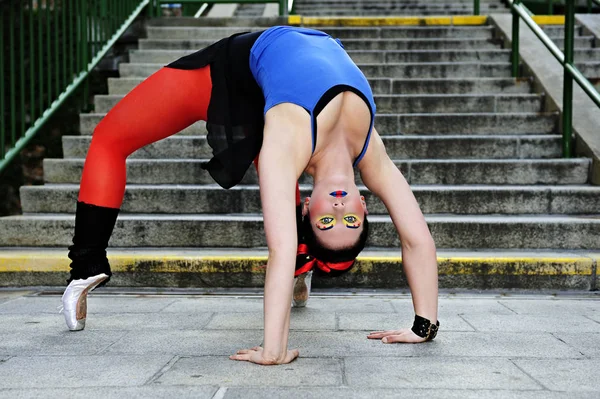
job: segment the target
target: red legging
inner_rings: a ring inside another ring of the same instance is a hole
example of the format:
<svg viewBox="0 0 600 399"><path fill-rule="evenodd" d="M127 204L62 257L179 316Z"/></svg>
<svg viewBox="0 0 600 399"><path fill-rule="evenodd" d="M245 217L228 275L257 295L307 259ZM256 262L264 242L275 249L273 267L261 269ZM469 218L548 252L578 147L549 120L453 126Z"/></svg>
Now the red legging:
<svg viewBox="0 0 600 399"><path fill-rule="evenodd" d="M210 66L199 69L187 70L163 68L145 80L128 94L103 118L94 131L84 167L78 200L88 204L112 208L120 208L123 200L126 183L126 159L129 155L142 147L175 134L197 121L206 120L212 85L210 74ZM299 191L297 187L297 203L299 203Z"/></svg>
<svg viewBox="0 0 600 399"><path fill-rule="evenodd" d="M182 70L170 68L163 68L138 85L116 105L96 127L84 166L79 195L79 201L94 205L120 209L124 195L126 182L126 158L132 153L144 146L173 135L197 121L206 119L212 85L209 66L194 70Z"/></svg>

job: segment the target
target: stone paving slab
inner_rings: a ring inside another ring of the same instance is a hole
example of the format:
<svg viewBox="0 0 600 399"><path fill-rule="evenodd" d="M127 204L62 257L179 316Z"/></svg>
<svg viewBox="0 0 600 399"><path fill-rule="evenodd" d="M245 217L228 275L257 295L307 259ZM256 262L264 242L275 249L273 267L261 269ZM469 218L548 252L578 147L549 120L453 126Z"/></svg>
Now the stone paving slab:
<svg viewBox="0 0 600 399"><path fill-rule="evenodd" d="M31 293L31 291L8 291L0 293L0 304L17 298L24 295Z"/></svg>
<svg viewBox="0 0 600 399"><path fill-rule="evenodd" d="M170 361L171 357L151 354L146 354L142 356L95 356L81 355L76 357L70 356L21 356L12 358L0 365L0 388L24 388L57 387L106 386L126 386L141 385L145 383L159 371Z"/></svg>
<svg viewBox="0 0 600 399"><path fill-rule="evenodd" d="M598 370L600 367L600 359L574 359L564 360L550 359L536 360L520 359L513 362L531 376L543 384L547 389L573 392L586 391L600 393L600 379L598 379ZM563 378L568 374L570 378Z"/></svg>
<svg viewBox="0 0 600 399"><path fill-rule="evenodd" d="M88 310L96 314L105 313L152 313L160 311L177 300L173 298L120 297L116 296L105 297L91 293L88 298ZM25 296L8 301L4 303L0 304L0 314L22 314L45 313L57 313L61 303L60 297L54 296L29 297Z"/></svg>
<svg viewBox="0 0 600 399"><path fill-rule="evenodd" d="M517 390L532 389L543 389L540 385L523 372L508 359L474 359L428 358L388 359L384 364L380 358L362 358L345 358L345 370L349 386L370 387L424 388L481 389L513 389ZM426 374L428 378L423 378Z"/></svg>
<svg viewBox="0 0 600 399"><path fill-rule="evenodd" d="M203 298L181 299L166 307L163 312L178 312L191 313L196 311L205 312L263 312L263 301L261 297L233 298L221 297L219 298ZM318 298L318 300L310 300L310 309L324 311L363 312L372 312L385 313L394 312L394 308L391 305L391 299L371 299L347 297L345 298Z"/></svg>
<svg viewBox="0 0 600 399"><path fill-rule="evenodd" d="M311 386L336 386L342 384L342 364L339 359L313 358L302 358L290 364L277 367L268 367L260 368L246 362L232 361L225 357L192 357L180 359L168 370L155 381L163 385L212 385L217 384L223 386Z"/></svg>
<svg viewBox="0 0 600 399"><path fill-rule="evenodd" d="M150 289L128 294L113 288L91 297L86 330L70 333L55 308L61 295L42 295L34 290L16 295L12 292L0 290L0 296L11 298L0 305L0 397L15 398L59 397L114 398L194 397L199 398L400 398L516 398L520 399L597 398L600 387L594 378L600 365L598 296L592 293L444 293L439 296L441 329L435 341L419 345L391 345L366 338L370 330L407 328L412 317L412 302L406 292L344 295L325 292L311 298L306 308L292 310L289 348L299 348L301 357L289 365L266 367L228 360L229 354L262 343L262 298L255 292L230 296L175 293L160 296Z"/></svg>
<svg viewBox="0 0 600 399"><path fill-rule="evenodd" d="M409 325L412 322L414 315L407 310L404 314L397 315L393 315L381 313L340 313L338 316L338 326L340 330L361 330L365 331L388 330L397 330L401 324ZM439 318L443 326L444 331L474 331L476 330L460 316L440 313Z"/></svg>
<svg viewBox="0 0 600 399"><path fill-rule="evenodd" d="M438 299L439 318L443 318L445 314L470 314L481 313L497 315L508 315L515 314L515 312L494 299L468 298L445 298L443 297ZM407 311L412 311L412 302L410 298L404 299L395 299L391 301L392 305L398 312Z"/></svg>
<svg viewBox="0 0 600 399"><path fill-rule="evenodd" d="M176 325L169 329L162 329L159 334L155 331L142 331L130 332L116 343L107 349L105 353L114 354L130 354L141 355L149 353L188 356L228 356L234 354L237 350L252 347L261 344L263 335L261 330L243 330L241 325L237 330L219 330L207 331L179 330Z"/></svg>
<svg viewBox="0 0 600 399"><path fill-rule="evenodd" d="M600 334L596 333L587 333L583 334L579 333L568 333L564 332L562 333L558 333L552 334L566 343L570 346L581 352L583 355L593 357L600 357Z"/></svg>
<svg viewBox="0 0 600 399"><path fill-rule="evenodd" d="M301 355L310 357L325 356L339 357L343 356L420 357L454 357L458 356L495 357L576 358L582 356L579 351L575 350L548 333L522 333L492 332L483 334L478 332L448 332L442 330L444 334L439 334L435 341L420 345L400 345L384 344L378 340L370 340L366 338L368 331L360 332L296 332L290 335L290 348L299 348ZM399 324L398 328L407 326Z"/></svg>
<svg viewBox="0 0 600 399"><path fill-rule="evenodd" d="M323 330L336 330L336 316L334 312L322 312L311 309L293 309L290 322L290 330L312 330L316 331ZM257 329L262 330L264 326L264 321L263 312L252 312L243 314L235 313L226 313L216 314L204 328L211 330L225 330L238 329L241 325L246 329Z"/></svg>
<svg viewBox="0 0 600 399"><path fill-rule="evenodd" d="M176 328L182 330L197 330L205 328L207 324L213 316L213 313L178 314L164 313L138 313L112 314L94 313L87 321L85 331L119 330L123 331L140 330L153 330L165 328ZM0 334L7 333L46 333L50 331L66 331L67 329L62 315L56 314L5 314L0 317Z"/></svg>
<svg viewBox="0 0 600 399"><path fill-rule="evenodd" d="M74 356L83 354L90 355L96 354L104 350L109 346L113 344L125 335L125 331L99 331L69 332L64 324L57 330L46 330L42 332L24 333L12 333L2 334L2 338L0 341L0 355L26 356L31 355L72 355ZM63 318L57 314L57 318Z"/></svg>
<svg viewBox="0 0 600 399"><path fill-rule="evenodd" d="M534 330L537 332L567 332L590 333L600 333L600 324L583 316L563 314L558 317L552 314L538 315L497 315L475 314L469 314L462 317L477 330L483 332L494 331L530 332Z"/></svg>
<svg viewBox="0 0 600 399"><path fill-rule="evenodd" d="M527 299L525 300L508 300L500 301L500 303L518 314L549 315L557 316L560 315L570 315L574 314L583 315L594 317L594 315L600 317L600 300L576 300L578 299L567 300Z"/></svg>
<svg viewBox="0 0 600 399"><path fill-rule="evenodd" d="M0 397L23 399L56 398L81 399L97 398L108 399L120 399L124 398L131 399L166 398L191 399L211 399L219 388L215 386L199 386L195 387L187 386L163 386L152 385L150 386L122 387L104 387L72 388L64 389L60 388L38 389L0 389Z"/></svg>
<svg viewBox="0 0 600 399"><path fill-rule="evenodd" d="M363 388L265 388L242 388L232 387L225 390L224 399L262 399L266 398L273 399L312 399L317 398L340 399L397 399L401 398L420 399L431 399L432 397L448 399L566 399L597 399L597 393L583 392L573 393L542 391L538 390L534 391L481 390L417 389L403 389L391 388L385 389Z"/></svg>

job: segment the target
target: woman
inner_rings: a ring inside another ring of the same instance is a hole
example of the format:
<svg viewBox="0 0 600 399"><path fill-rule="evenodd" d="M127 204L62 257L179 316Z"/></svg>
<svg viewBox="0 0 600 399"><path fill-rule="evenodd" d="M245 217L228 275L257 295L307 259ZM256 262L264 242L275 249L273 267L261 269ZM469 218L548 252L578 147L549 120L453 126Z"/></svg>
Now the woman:
<svg viewBox="0 0 600 399"><path fill-rule="evenodd" d="M347 271L365 244L368 226L366 205L354 182L354 166L359 169L363 183L385 203L401 239L405 272L411 289L416 316L412 329L371 333L368 337L386 342L423 342L434 338L437 331L437 268L435 246L423 216L407 182L387 155L382 141L374 127L375 103L367 80L350 58L339 41L320 31L280 26L260 32L233 35L205 49L177 60L145 80L112 109L96 128L84 167L77 207L75 233L69 256L72 260L70 282L63 296L65 318L71 330L84 329L87 292L108 281L111 274L106 255L106 250L125 191L125 159L135 150L176 133L198 120L207 120L208 142L215 155L204 167L221 186L228 188L239 183L252 162L257 159L264 225L269 252L264 292L265 323L264 346L240 351L230 359L265 364L287 363L298 357L298 351L287 349L294 275L304 278L312 270L333 275ZM304 171L314 177L314 190L299 209L296 182Z"/></svg>

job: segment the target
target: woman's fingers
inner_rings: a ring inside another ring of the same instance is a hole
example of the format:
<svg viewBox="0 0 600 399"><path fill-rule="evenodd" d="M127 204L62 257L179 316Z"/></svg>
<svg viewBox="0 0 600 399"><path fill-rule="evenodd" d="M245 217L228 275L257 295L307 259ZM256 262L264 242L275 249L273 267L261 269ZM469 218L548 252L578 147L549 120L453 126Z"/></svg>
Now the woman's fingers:
<svg viewBox="0 0 600 399"><path fill-rule="evenodd" d="M373 339L381 339L383 343L417 343L424 342L425 338L420 337L415 334L411 329L406 328L398 330L378 331L372 332L366 338Z"/></svg>
<svg viewBox="0 0 600 399"><path fill-rule="evenodd" d="M407 329L400 334L387 336L382 339L382 343L417 343L424 342L425 338L420 337L415 334L410 330Z"/></svg>
<svg viewBox="0 0 600 399"><path fill-rule="evenodd" d="M373 339L380 339L387 336L392 335L397 335L403 332L401 331L403 330L389 330L387 331L381 331L371 332L368 336L368 338Z"/></svg>
<svg viewBox="0 0 600 399"><path fill-rule="evenodd" d="M252 354L250 353L244 353L246 354L241 354L231 355L229 358L232 360L245 361L249 361L251 357Z"/></svg>

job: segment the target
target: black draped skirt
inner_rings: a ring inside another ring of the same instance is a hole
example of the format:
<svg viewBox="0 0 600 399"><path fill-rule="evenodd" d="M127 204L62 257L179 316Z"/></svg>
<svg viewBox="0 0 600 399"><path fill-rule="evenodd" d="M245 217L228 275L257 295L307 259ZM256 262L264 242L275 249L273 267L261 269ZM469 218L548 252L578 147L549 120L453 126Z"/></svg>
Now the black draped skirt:
<svg viewBox="0 0 600 399"><path fill-rule="evenodd" d="M179 59L165 66L171 68L189 70L201 68L210 65L212 88L207 115L207 141L213 151L213 157L202 165L219 185L225 188L231 188L239 183L260 151L262 145L264 124L264 110L265 102L263 93L252 75L249 64L250 50L262 31L250 33L240 33L221 40L206 48Z"/></svg>

